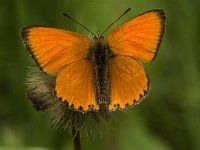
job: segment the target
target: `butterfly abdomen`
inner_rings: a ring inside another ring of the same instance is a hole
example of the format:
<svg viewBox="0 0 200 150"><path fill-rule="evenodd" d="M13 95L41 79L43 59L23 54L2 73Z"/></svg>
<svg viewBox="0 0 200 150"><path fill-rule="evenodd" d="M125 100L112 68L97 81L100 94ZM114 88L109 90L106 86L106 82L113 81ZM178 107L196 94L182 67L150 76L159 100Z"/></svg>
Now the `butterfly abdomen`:
<svg viewBox="0 0 200 150"><path fill-rule="evenodd" d="M93 46L91 47L90 54L90 58L93 63L93 70L94 82L96 89L96 96L97 104L99 104L99 105L104 103L109 104L110 102L110 74L109 70L108 61L111 56L111 53L107 45L104 43L103 38L100 37L95 40Z"/></svg>

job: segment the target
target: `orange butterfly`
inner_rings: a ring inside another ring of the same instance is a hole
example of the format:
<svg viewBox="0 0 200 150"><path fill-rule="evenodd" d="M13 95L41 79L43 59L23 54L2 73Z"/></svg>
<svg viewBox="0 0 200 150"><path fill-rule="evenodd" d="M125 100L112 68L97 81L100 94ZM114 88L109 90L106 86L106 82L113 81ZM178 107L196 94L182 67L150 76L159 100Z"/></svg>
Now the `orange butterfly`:
<svg viewBox="0 0 200 150"><path fill-rule="evenodd" d="M144 13L130 20L112 31L105 40L100 34L96 35L93 41L86 37L77 33L53 28L36 26L23 28L22 33L22 37L27 48L36 62L43 72L56 77L55 82L55 94L58 100L67 103L69 107L75 110L80 110L84 112L91 110L98 110L102 104L106 104L108 111L113 111L118 108L123 110L141 100L149 90L149 80L144 68L140 62L149 62L154 59L158 50L164 32L165 20L165 15L163 11L158 9L155 9Z"/></svg>

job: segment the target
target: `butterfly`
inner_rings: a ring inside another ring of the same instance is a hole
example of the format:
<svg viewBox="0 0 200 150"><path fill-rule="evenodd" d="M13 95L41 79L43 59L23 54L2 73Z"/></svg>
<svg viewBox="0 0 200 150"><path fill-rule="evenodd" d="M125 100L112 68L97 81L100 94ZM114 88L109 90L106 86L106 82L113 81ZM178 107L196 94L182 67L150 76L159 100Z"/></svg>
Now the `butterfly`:
<svg viewBox="0 0 200 150"><path fill-rule="evenodd" d="M163 10L155 9L154 10L148 11L134 18L119 26L109 33L106 39L99 33L91 40L87 37L74 32L54 28L38 26L24 27L21 32L25 47L30 53L41 70L47 74L55 76L54 94L57 99L62 102L66 102L69 107L74 109L74 110L86 112L91 110L98 111L102 105L106 106L107 110L112 111L119 109L123 110L139 102L149 91L149 78L141 62L150 62L154 60L163 36L165 25L165 14Z"/></svg>

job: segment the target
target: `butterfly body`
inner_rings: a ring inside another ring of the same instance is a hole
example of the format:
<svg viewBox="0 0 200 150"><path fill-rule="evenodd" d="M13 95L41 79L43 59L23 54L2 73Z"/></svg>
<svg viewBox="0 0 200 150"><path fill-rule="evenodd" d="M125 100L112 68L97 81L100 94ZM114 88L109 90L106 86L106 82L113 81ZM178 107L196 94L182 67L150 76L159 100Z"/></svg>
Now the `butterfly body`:
<svg viewBox="0 0 200 150"><path fill-rule="evenodd" d="M101 104L104 103L109 104L110 100L110 78L109 65L109 61L114 55L111 50L110 50L108 45L104 40L102 36L100 36L94 38L93 44L90 49L89 54L89 60L92 62L93 66L93 73L96 90L96 96L97 104Z"/></svg>
<svg viewBox="0 0 200 150"><path fill-rule="evenodd" d="M93 110L94 111L101 109L101 105L104 105L110 111L116 110L117 108L123 110L141 101L149 90L149 79L141 62L150 62L154 59L160 45L164 31L165 23L165 12L159 9L155 9L144 13L136 17L121 25L108 34L108 36L105 40L101 35L97 34L93 41L86 37L75 32L46 27L40 27L36 26L23 28L22 33L22 37L26 47L42 71L48 74L55 76L55 87L54 89L56 98L62 102L67 102L67 105L75 110L85 112Z"/></svg>

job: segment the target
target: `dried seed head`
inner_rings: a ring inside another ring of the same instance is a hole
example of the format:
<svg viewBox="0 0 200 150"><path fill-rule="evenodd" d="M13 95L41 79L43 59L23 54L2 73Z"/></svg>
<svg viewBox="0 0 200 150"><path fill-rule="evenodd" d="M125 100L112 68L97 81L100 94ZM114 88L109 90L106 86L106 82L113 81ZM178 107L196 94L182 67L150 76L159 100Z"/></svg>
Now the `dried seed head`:
<svg viewBox="0 0 200 150"><path fill-rule="evenodd" d="M65 129L69 128L71 132L74 127L76 131L77 131L81 130L88 135L94 135L94 132L99 131L99 133L101 133L101 129L104 121L105 122L110 121L110 115L106 108L102 106L100 110L96 112L94 111L90 111L83 113L80 107L80 111L74 110L70 107L69 106L67 102L63 102L61 101L55 96L56 94L54 90L55 82L55 76L49 75L46 74L37 68L33 67L31 72L28 76L26 81L28 89L27 93L28 97L31 101L34 108L39 111L48 112L49 114L51 125L52 126L56 128Z"/></svg>

